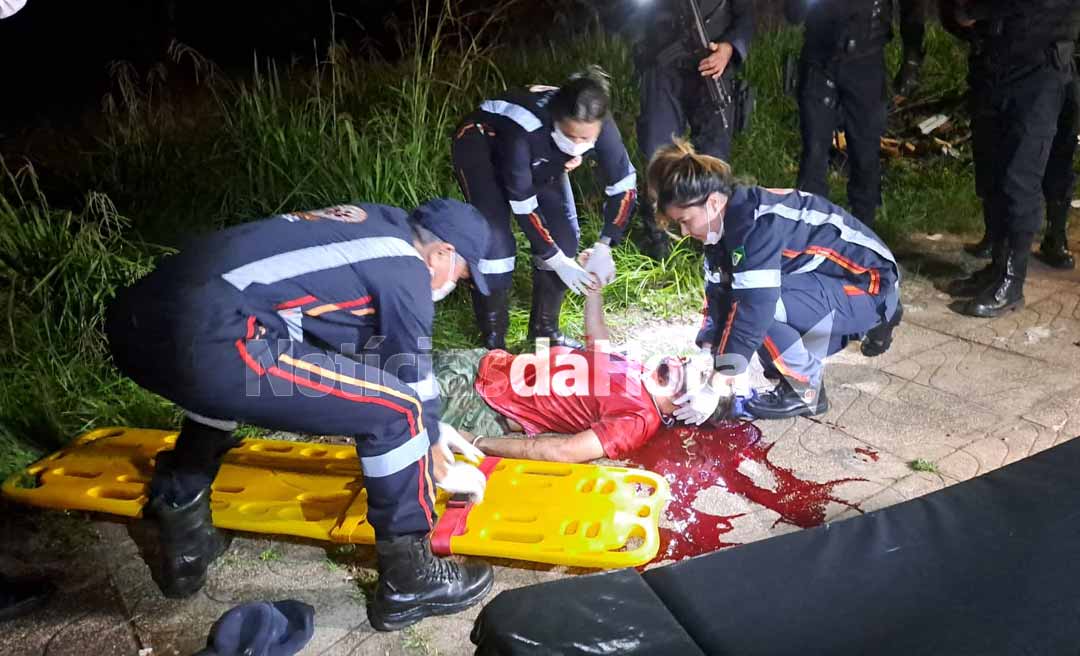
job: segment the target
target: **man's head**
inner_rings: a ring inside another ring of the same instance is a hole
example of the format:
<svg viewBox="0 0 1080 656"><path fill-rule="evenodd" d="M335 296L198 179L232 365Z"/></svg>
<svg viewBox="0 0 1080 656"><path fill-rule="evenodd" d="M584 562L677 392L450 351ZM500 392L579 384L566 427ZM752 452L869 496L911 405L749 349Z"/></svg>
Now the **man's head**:
<svg viewBox="0 0 1080 656"><path fill-rule="evenodd" d="M674 401L686 393L688 382L688 371L685 358L666 356L660 362L647 376L646 385L661 415L665 425L671 425L675 423L672 416L676 406Z"/></svg>
<svg viewBox="0 0 1080 656"><path fill-rule="evenodd" d="M431 286L434 300L440 300L450 293L460 278L471 279L478 290L485 295L489 292L479 261L486 255L490 236L490 229L484 217L473 206L451 199L434 199L418 207L411 216L414 233L414 244L431 272L432 278Z"/></svg>

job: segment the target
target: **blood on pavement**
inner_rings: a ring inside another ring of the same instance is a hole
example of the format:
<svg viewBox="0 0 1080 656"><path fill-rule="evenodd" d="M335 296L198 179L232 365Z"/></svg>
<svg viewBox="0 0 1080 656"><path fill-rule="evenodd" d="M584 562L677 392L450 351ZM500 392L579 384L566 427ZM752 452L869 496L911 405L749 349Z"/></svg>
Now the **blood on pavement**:
<svg viewBox="0 0 1080 656"><path fill-rule="evenodd" d="M856 505L835 497L832 490L843 483L865 479L849 478L818 482L800 479L793 472L770 462L769 453L774 444L761 442L761 431L754 424L733 422L714 427L677 427L662 429L641 448L630 455L629 463L664 476L670 484L672 496L666 511L675 528L661 528L661 544L657 560L679 560L739 544L723 540L723 536L733 530L733 520L744 515L716 516L694 510L693 504L699 493L713 486L719 486L779 514L778 522L807 528L823 524L827 504L831 501L858 509ZM775 484L766 488L739 469L746 462L756 464L761 471L768 472Z"/></svg>

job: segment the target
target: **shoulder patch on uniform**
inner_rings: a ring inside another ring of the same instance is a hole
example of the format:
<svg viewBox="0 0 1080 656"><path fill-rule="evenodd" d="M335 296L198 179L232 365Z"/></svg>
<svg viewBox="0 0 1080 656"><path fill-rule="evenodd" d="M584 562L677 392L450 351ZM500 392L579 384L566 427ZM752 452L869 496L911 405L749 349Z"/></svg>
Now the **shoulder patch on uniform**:
<svg viewBox="0 0 1080 656"><path fill-rule="evenodd" d="M367 214L365 210L355 205L341 205L322 209L302 212L295 212L283 215L287 220L292 221L302 220L309 221L330 220L349 223L361 223L366 220Z"/></svg>
<svg viewBox="0 0 1080 656"><path fill-rule="evenodd" d="M739 246L731 251L732 266L737 266L744 259L745 255L745 250L744 246Z"/></svg>

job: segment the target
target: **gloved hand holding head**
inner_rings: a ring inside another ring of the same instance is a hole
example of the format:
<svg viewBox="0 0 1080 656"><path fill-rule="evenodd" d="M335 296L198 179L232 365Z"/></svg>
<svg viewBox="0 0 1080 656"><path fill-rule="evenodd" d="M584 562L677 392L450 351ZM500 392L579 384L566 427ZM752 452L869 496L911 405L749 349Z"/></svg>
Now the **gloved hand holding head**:
<svg viewBox="0 0 1080 656"><path fill-rule="evenodd" d="M647 174L649 195L657 213L657 223L665 228L671 223L677 223L682 233L709 245L719 242L723 232L723 223L728 201L734 189L735 181L729 165L718 158L697 154L688 142L677 138L673 144L660 148L649 163Z"/></svg>
<svg viewBox="0 0 1080 656"><path fill-rule="evenodd" d="M548 106L553 122L552 140L560 151L573 158L582 156L594 147L601 131L604 119L608 116L610 103L608 77L600 67L592 65L584 71L574 74L555 92Z"/></svg>
<svg viewBox="0 0 1080 656"><path fill-rule="evenodd" d="M472 280L474 285L485 296L489 291L484 274L480 267L480 260L487 254L490 232L487 222L475 208L465 203L450 199L435 199L418 207L410 217L414 234L414 246L426 263L431 273L432 298L436 301L443 299L453 290L458 280L463 278Z"/></svg>

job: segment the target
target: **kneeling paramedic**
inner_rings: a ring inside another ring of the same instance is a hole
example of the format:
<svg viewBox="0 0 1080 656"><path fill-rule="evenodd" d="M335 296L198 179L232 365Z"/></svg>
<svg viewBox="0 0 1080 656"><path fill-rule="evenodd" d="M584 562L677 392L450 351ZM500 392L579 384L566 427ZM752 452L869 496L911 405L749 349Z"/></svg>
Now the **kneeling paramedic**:
<svg viewBox="0 0 1080 656"><path fill-rule="evenodd" d="M173 450L159 453L144 515L158 526L160 558L150 560L154 578L166 596L180 598L194 594L204 585L208 566L228 547L225 538L211 525L210 488L225 453L238 443L231 437L238 421L276 430L354 436L367 492L368 519L376 532L379 582L367 614L376 630L395 630L431 615L458 612L480 601L494 583L491 567L482 561L453 562L432 556L428 535L434 525L435 486L483 497L484 477L474 466L452 462L449 447L474 457L478 454L449 430L440 441L439 396L429 365L434 302L446 296L459 278L471 278L478 291L488 290L477 264L488 248L489 227L478 211L462 202L439 199L420 206L411 215L397 208L371 204L348 205L281 215L216 232L160 263L156 270L123 291L109 308L106 330L116 366L136 382L185 408L186 418Z"/></svg>
<svg viewBox="0 0 1080 656"><path fill-rule="evenodd" d="M705 243L706 307L704 322L696 340L708 367L717 369L709 381L677 400L676 419L697 425L713 417L723 396L750 396L747 368L751 356L757 351L767 378L780 379L774 389L739 404L751 418L771 419L820 414L829 408L823 385L823 358L840 350L851 340L862 339L862 354L875 357L890 348L893 330L903 316L899 298L899 271L891 252L870 229L840 208L819 196L789 189L777 190L736 184L729 166L717 158L696 154L690 145L682 141L660 150L648 166L648 185L661 221L678 223L682 233Z"/></svg>

